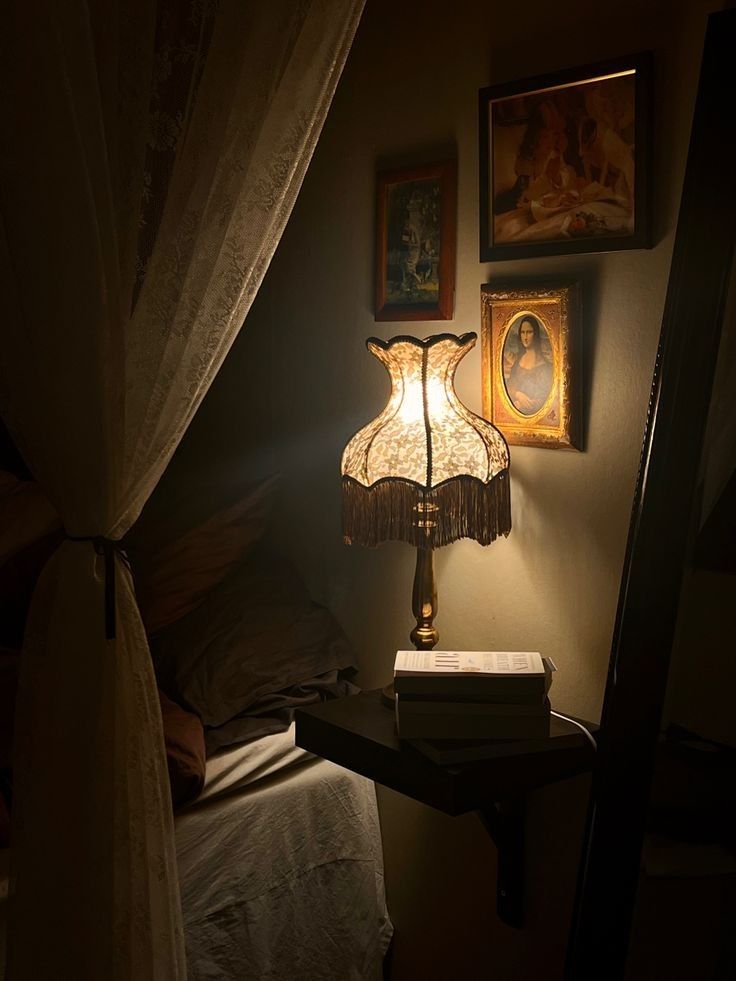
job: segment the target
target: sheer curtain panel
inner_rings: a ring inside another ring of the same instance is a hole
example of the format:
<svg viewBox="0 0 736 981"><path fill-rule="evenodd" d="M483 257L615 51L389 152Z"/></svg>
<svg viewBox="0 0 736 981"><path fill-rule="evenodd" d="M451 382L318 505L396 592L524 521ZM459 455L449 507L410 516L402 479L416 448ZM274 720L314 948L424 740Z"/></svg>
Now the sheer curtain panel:
<svg viewBox="0 0 736 981"><path fill-rule="evenodd" d="M10 981L183 979L186 973L165 758L155 679L129 573L113 546L90 538L118 541L136 519L236 336L281 235L313 150L360 16L363 0L117 0L10 0L0 42L0 278L4 307L0 337L0 410L31 469L62 516L68 538L48 563L36 588L25 638L15 740L11 902L7 976ZM107 560L115 563L115 638L106 638L105 593Z"/></svg>

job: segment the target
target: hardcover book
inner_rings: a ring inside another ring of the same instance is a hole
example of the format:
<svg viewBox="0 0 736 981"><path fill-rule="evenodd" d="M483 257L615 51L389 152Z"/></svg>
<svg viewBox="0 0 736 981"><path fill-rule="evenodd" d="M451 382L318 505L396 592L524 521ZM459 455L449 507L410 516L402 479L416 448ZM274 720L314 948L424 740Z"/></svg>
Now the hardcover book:
<svg viewBox="0 0 736 981"><path fill-rule="evenodd" d="M545 699L540 711L529 714L510 713L498 714L493 704L489 705L464 703L459 705L449 701L442 703L423 703L416 701L405 702L400 694L396 696L396 714L399 739L496 739L505 740L528 739L542 739L549 736L550 714L549 700Z"/></svg>
<svg viewBox="0 0 736 981"><path fill-rule="evenodd" d="M459 697L511 704L525 702L540 701L549 690L555 666L550 658L544 658L537 652L474 652L452 651L398 651L396 657L394 673L394 686L396 693L401 695Z"/></svg>

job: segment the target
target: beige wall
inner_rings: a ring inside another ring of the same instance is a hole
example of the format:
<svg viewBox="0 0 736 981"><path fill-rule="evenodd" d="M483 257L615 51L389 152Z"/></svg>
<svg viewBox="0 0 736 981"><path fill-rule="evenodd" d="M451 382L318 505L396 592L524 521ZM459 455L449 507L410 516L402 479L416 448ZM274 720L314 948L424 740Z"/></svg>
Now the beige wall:
<svg viewBox="0 0 736 981"><path fill-rule="evenodd" d="M414 554L406 545L386 545L375 551L341 545L339 459L347 438L381 409L389 387L384 373L362 344L369 334L479 330L480 283L514 277L532 284L540 276L582 279L585 289L583 376L586 436L584 453L512 448L512 534L487 549L465 540L437 553L441 644L458 648L537 649L553 657L559 669L552 691L556 708L596 720L600 710L631 501L666 287L707 9L715 3L641 2L494 3L370 0L324 132L288 228L246 326L177 455L171 479L200 466L284 474L276 535L291 551L316 596L331 607L354 642L366 687L387 680L395 650L407 644ZM486 85L639 51L654 50L656 62L654 201L656 244L653 250L480 265L478 261L477 90ZM530 869L532 925L516 937L493 920L494 854L474 816L452 821L393 794L382 794L390 899L399 930L397 977L533 979L541 962L549 979L559 977L583 797L577 782L535 795L532 810L534 864ZM376 324L372 314L375 173L377 164L436 160L449 152L457 154L459 180L456 314L452 323ZM476 349L457 373L460 395L475 412L481 410L480 359Z"/></svg>
<svg viewBox="0 0 736 981"><path fill-rule="evenodd" d="M388 388L385 372L363 348L370 333L388 338L408 325L375 323L372 314L375 167L378 160L431 158L455 146L459 165L457 296L454 321L411 325L420 335L442 329L479 330L479 284L498 278L574 277L585 281L584 366L586 450L582 453L512 447L512 505L514 528L509 538L486 548L465 540L437 553L442 642L456 647L541 649L558 664L555 692L559 707L595 719L599 712L632 494L666 286L705 16L694 3L683 16L675 3L618 3L593 19L590 4L525 3L518 18L513 7L471 2L402 4L370 0L322 138L291 221L248 322L188 435L177 465L207 463L279 470L284 474L280 534L293 551L315 594L331 606L355 642L368 685L383 680L410 627L411 548L396 543L371 551L340 544L339 458L347 438L382 408ZM643 49L654 49L657 63L654 250L485 264L478 263L476 89L492 82ZM481 410L480 357L476 348L458 372L458 390L471 409ZM260 429L255 448L250 430Z"/></svg>

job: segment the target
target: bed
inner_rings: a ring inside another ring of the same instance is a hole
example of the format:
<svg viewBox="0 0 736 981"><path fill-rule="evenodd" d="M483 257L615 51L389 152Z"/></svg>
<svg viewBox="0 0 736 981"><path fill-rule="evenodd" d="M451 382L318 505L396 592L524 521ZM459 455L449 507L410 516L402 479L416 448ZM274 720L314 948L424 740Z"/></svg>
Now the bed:
<svg viewBox="0 0 736 981"><path fill-rule="evenodd" d="M379 978L392 930L385 907L381 842L373 783L294 747L292 719L295 707L350 692L354 657L343 631L327 609L315 603L291 563L264 542L273 479L211 485L189 481L151 502L126 546L134 571L137 595L157 675L172 797L177 806L175 826L189 975L193 981L370 981ZM0 471L0 529L28 528L24 541L8 543L0 573L0 639L0 779L12 767L12 713L27 604L41 568L58 543L58 519L36 485L5 473L6 495ZM0 847L0 979L3 973L8 851ZM22 597L9 585L25 583Z"/></svg>
<svg viewBox="0 0 736 981"><path fill-rule="evenodd" d="M177 817L176 834L190 978L200 981L230 978L258 981L364 981L381 978L382 962L393 931L385 907L381 842L374 787L369 781L293 746L293 728L220 753L208 762L206 784L201 797Z"/></svg>
<svg viewBox="0 0 736 981"><path fill-rule="evenodd" d="M385 904L381 842L373 783L293 746L293 728L220 752L208 760L205 787L199 798L176 816L176 839L187 949L188 977L193 981L369 981L382 977L382 963L393 932ZM0 860L0 952L4 951L8 850L1 849Z"/></svg>

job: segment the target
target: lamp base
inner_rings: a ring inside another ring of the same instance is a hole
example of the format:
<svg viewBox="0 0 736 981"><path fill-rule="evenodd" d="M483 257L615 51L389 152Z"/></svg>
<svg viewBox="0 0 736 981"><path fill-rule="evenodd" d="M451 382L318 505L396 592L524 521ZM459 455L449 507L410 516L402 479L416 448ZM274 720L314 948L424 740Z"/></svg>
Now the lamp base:
<svg viewBox="0 0 736 981"><path fill-rule="evenodd" d="M431 650L436 646L439 640L439 633L433 625L421 624L418 622L417 626L410 632L410 639L416 650Z"/></svg>
<svg viewBox="0 0 736 981"><path fill-rule="evenodd" d="M437 593L434 572L434 549L430 546L417 547L417 557L412 597L412 610L416 620L416 625L411 632L410 639L417 650L431 650L436 646L440 635L432 623L437 611Z"/></svg>
<svg viewBox="0 0 736 981"><path fill-rule="evenodd" d="M433 549L429 547L418 547L412 598L412 609L417 622L410 634L410 639L416 650L432 650L439 641L439 633L432 623L437 610L437 595L434 574ZM382 701L393 707L395 700L394 684L390 683L382 688Z"/></svg>

